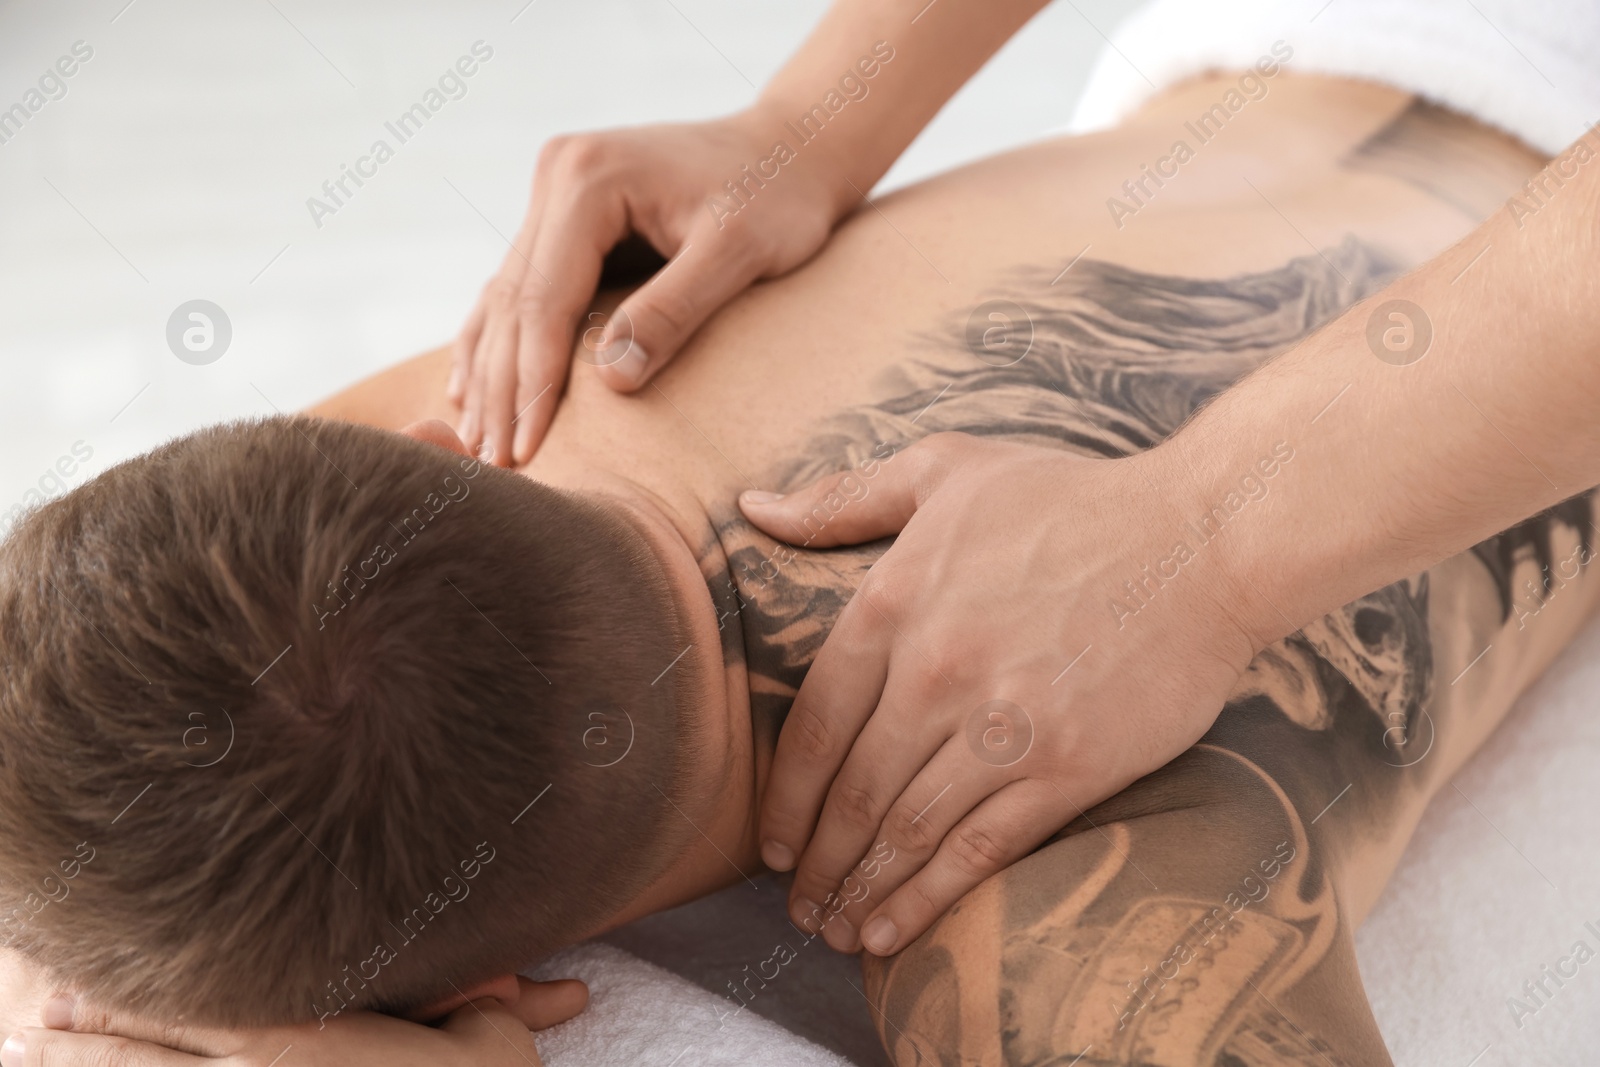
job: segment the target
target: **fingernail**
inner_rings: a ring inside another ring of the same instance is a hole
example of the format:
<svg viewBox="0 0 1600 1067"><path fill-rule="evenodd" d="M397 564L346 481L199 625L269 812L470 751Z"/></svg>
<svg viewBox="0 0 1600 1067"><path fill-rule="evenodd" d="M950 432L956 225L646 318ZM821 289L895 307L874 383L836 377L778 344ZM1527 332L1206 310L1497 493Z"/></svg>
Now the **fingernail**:
<svg viewBox="0 0 1600 1067"><path fill-rule="evenodd" d="M609 364L616 375L630 385L636 386L642 383L649 363L649 358L643 347L636 342L623 342L629 345L626 350L614 363Z"/></svg>
<svg viewBox="0 0 1600 1067"><path fill-rule="evenodd" d="M785 494L764 490L747 490L741 493L740 499L744 503L759 506L774 503L783 499Z"/></svg>
<svg viewBox="0 0 1600 1067"><path fill-rule="evenodd" d="M0 1048L0 1063L10 1067L19 1067L24 1061L26 1050L25 1036L21 1033L13 1033Z"/></svg>
<svg viewBox="0 0 1600 1067"><path fill-rule="evenodd" d="M791 908L790 915L795 925L812 937L822 932L826 924L825 912L820 907L807 898L797 898Z"/></svg>
<svg viewBox="0 0 1600 1067"><path fill-rule="evenodd" d="M824 940L837 951L844 952L854 951L856 946L856 931L852 924L841 914L833 915L824 931Z"/></svg>
<svg viewBox="0 0 1600 1067"><path fill-rule="evenodd" d="M70 1030L73 1024L75 1007L74 999L66 996L55 996L45 1002L41 1009L41 1021L46 1028L58 1030Z"/></svg>
<svg viewBox="0 0 1600 1067"><path fill-rule="evenodd" d="M883 915L872 919L863 927L861 935L863 943L876 954L888 954L894 949L898 936L898 930L892 921Z"/></svg>
<svg viewBox="0 0 1600 1067"><path fill-rule="evenodd" d="M766 840L761 847L761 853L763 860L768 867L775 871L786 871L794 867L795 857L793 851L781 843L774 840Z"/></svg>

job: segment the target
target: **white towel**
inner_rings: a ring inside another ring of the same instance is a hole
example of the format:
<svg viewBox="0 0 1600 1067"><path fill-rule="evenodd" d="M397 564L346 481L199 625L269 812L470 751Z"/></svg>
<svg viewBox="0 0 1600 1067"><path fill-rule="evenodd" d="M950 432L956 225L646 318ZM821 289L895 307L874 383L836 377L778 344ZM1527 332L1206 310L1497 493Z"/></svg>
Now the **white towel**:
<svg viewBox="0 0 1600 1067"><path fill-rule="evenodd" d="M1253 65L1279 40L1294 51L1283 69L1364 78L1406 90L1505 130L1548 155L1558 154L1600 118L1600 6L1588 0L1156 0L1124 20L1102 51L1067 130L1080 133L1111 126L1159 90L1209 70L1242 70Z"/></svg>
<svg viewBox="0 0 1600 1067"><path fill-rule="evenodd" d="M1588 1067L1600 1061L1600 955L1581 965L1560 962L1580 939L1600 953L1600 879L1600 774L1600 625L1593 619L1428 809L1406 854L1373 913L1356 935L1357 955L1379 1026L1399 1067ZM1577 972L1560 984L1543 973L1545 966ZM1524 983L1543 981L1546 993L1530 999Z"/></svg>
<svg viewBox="0 0 1600 1067"><path fill-rule="evenodd" d="M617 948L591 943L565 950L541 964L529 976L542 980L576 976L590 985L590 1005L579 1017L539 1034L535 1042L546 1067L746 1067L851 1067L847 1060L749 1011L732 1010L730 1001Z"/></svg>

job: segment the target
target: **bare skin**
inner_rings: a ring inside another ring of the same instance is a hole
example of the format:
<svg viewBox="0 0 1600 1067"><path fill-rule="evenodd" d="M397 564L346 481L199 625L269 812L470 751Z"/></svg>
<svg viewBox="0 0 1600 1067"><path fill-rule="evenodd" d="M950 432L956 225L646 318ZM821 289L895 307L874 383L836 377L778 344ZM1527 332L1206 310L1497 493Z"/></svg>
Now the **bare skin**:
<svg viewBox="0 0 1600 1067"><path fill-rule="evenodd" d="M1064 1062L1088 1048L1083 1063L1387 1062L1356 976L1350 935L1379 894L1423 808L1592 609L1593 583L1580 580L1522 627L1535 555L1587 560L1588 502L1499 546L1515 567L1500 574L1468 554L1262 652L1212 733L1192 752L1071 825L1051 844L979 888L906 952L865 965L886 1046L898 1063ZM751 482L790 488L814 474L856 463L881 441L949 427L1031 440L999 394L943 398L908 431L908 418L956 375L979 369L958 341L967 311L997 293L1080 314L1057 275L1088 245L1077 299L1101 301L1112 264L1135 272L1134 289L1154 275L1211 280L1270 273L1300 259L1337 309L1467 232L1542 163L1515 143L1387 89L1356 83L1285 76L1119 231L1109 221L1103 196L1169 148L1175 127L1213 102L1229 79L1195 83L1162 97L1129 125L1102 136L1043 144L971 166L895 195L851 218L813 264L735 300L641 396L619 398L580 368L530 476L559 482L568 471L599 462L664 495L692 495L706 521L702 561L715 593L731 558L776 547L738 519L730 500ZM797 675L881 546L810 556L770 583L734 568L742 643L729 669L747 668L755 721L757 778ZM453 414L442 395L447 359L435 352L361 385L320 410L389 426ZM1062 445L1095 455L1143 447L1110 417L1097 421L1061 403ZM1173 374L1207 394L1256 364L1223 346ZM748 838L730 855L743 870L758 862ZM1260 337L1265 348L1299 339L1294 330ZM1495 650L1456 685L1454 680L1488 644ZM933 371L904 370L921 358Z"/></svg>
<svg viewBox="0 0 1600 1067"><path fill-rule="evenodd" d="M1104 201L1169 147L1184 119L1211 106L1233 79L1193 82L1161 97L1132 122L1107 134L1035 145L903 190L852 216L814 261L735 299L637 396L619 396L601 382L580 347L568 393L527 476L624 501L661 550L699 634L692 662L713 684L706 708L732 759L700 813L707 839L617 922L713 889L760 865L754 812L783 716L811 658L884 544L811 552L765 569L780 547L741 519L734 498L744 488L789 487L877 456L884 465L925 434L951 429L1105 457L1150 447L1209 397L1349 304L1465 233L1542 163L1515 143L1380 86L1283 74L1120 230ZM1408 582L1392 586L1263 651L1200 746L1069 825L1045 847L981 886L904 952L864 966L885 1046L896 1063L1216 1064L1388 1063L1356 971L1350 935L1378 896L1425 806L1589 614L1597 594L1584 569L1594 528L1586 498ZM450 357L441 350L400 365L324 403L315 413L393 428L457 414L444 396ZM995 296L1028 306L1048 360L990 367L964 345L968 313ZM1527 589L1545 560L1563 577L1560 588ZM860 921L858 900L836 922Z"/></svg>

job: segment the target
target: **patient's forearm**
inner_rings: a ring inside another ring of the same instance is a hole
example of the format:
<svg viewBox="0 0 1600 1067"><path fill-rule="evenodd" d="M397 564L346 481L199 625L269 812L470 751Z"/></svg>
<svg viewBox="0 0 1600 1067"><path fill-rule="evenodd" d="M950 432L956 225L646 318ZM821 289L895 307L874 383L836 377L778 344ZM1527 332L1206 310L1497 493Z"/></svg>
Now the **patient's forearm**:
<svg viewBox="0 0 1600 1067"><path fill-rule="evenodd" d="M1266 642L1353 598L1456 553L1494 532L1600 482L1600 163L1572 170L1568 163L1562 188L1541 174L1548 192L1535 212L1531 198L1519 198L1447 252L1354 308L1317 334L1225 393L1165 445L1194 475L1201 510L1219 502L1281 440L1294 450L1290 474L1218 543L1233 573L1247 576L1238 592Z"/></svg>
<svg viewBox="0 0 1600 1067"><path fill-rule="evenodd" d="M840 77L851 73L868 94L850 103L824 131L798 151L823 154L836 175L842 210L855 205L950 97L1032 16L1046 5L1042 0L837 0L803 45L763 91L757 107L773 116L775 137L793 143L793 135L782 129L785 122L797 125L813 106L822 105L830 92L840 94ZM865 58L875 73L867 80L856 64Z"/></svg>

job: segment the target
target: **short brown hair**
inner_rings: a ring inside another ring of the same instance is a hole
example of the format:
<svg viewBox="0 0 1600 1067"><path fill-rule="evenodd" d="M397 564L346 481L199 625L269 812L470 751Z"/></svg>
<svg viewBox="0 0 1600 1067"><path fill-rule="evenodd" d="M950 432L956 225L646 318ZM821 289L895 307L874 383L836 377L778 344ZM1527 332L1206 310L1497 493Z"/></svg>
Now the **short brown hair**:
<svg viewBox="0 0 1600 1067"><path fill-rule="evenodd" d="M234 423L197 432L123 464L22 519L0 550L0 936L97 1002L215 1025L271 1025L364 1008L403 1010L528 963L609 917L666 864L684 821L670 810L689 733L685 665L653 684L683 646L682 626L660 565L637 530L611 509L389 431L300 417Z"/></svg>

